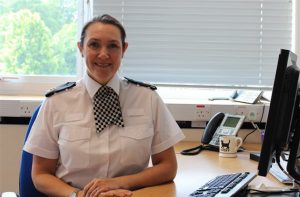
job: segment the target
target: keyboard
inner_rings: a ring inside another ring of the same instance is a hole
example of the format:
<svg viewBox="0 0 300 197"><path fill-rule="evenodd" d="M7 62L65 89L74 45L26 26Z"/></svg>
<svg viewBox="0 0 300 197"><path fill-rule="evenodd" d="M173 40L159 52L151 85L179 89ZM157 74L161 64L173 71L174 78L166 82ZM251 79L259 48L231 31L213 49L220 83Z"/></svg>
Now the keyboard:
<svg viewBox="0 0 300 197"><path fill-rule="evenodd" d="M214 178L209 181L201 187L189 195L189 197L215 197L213 196L219 197L240 196L244 196L240 194L247 188L249 182L251 182L256 176L256 174L247 172L242 172L244 173L237 173L221 175Z"/></svg>

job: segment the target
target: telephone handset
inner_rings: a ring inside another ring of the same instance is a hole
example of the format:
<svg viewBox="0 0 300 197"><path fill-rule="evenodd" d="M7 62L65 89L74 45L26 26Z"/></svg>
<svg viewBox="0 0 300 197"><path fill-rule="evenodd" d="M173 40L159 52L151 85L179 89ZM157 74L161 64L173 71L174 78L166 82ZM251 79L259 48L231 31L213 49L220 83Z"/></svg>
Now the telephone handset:
<svg viewBox="0 0 300 197"><path fill-rule="evenodd" d="M203 149L207 150L211 150L218 151L219 141L219 137L222 135L236 135L238 131L241 127L245 118L245 116L241 115L233 115L225 113L219 112L213 116L208 123L204 131L204 133L201 140L202 145L190 149L184 150L180 154L187 155L194 155L200 153Z"/></svg>
<svg viewBox="0 0 300 197"><path fill-rule="evenodd" d="M201 141L202 144L209 144L209 143L212 139L215 133L215 132L218 128L224 118L225 114L221 112L218 112L210 119L206 127L205 128Z"/></svg>

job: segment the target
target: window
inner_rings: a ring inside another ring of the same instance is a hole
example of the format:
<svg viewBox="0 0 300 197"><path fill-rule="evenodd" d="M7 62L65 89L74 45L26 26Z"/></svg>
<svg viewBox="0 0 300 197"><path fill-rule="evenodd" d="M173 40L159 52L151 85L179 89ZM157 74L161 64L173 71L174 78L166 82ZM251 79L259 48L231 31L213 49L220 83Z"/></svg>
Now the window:
<svg viewBox="0 0 300 197"><path fill-rule="evenodd" d="M179 0L168 0L164 1L158 0L149 1L131 0L96 0L93 7L93 15L100 15L106 13L113 15L123 23L128 35L129 47L123 61L122 70L124 76L159 84L178 84L193 85L258 87L263 88L272 86L274 78L277 58L281 48L291 49L293 40L293 0L287 0L189 0L185 1Z"/></svg>
<svg viewBox="0 0 300 197"><path fill-rule="evenodd" d="M293 50L295 43L294 39L295 25L294 20L295 12L294 5L296 0L163 0L154 0L150 1L138 0L14 0L7 1L0 0L0 60L0 94L19 94L42 95L45 91L66 81L74 81L82 76L83 64L76 45L82 25L94 15L110 14L118 19L124 24L128 37L129 46L122 63L121 74L137 80L146 81L157 84L202 86L207 87L230 87L271 88L274 79L277 57L281 48Z"/></svg>
<svg viewBox="0 0 300 197"><path fill-rule="evenodd" d="M0 17L0 74L1 79L0 84L4 87L22 86L27 83L32 85L23 88L37 88L36 84L51 84L50 87L53 87L53 81L64 81L70 79L76 79L78 74L78 70L76 66L77 37L78 21L78 3L73 0L11 0L9 1L1 1L0 8L1 12Z"/></svg>

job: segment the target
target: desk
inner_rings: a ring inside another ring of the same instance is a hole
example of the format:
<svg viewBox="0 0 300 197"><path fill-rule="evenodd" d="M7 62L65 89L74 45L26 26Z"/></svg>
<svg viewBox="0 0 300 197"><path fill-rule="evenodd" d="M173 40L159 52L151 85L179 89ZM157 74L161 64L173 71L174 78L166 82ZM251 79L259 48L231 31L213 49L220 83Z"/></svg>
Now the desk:
<svg viewBox="0 0 300 197"><path fill-rule="evenodd" d="M247 171L256 173L257 171L258 162L249 159L249 151L259 151L260 149L259 145L251 144L245 145L246 151L242 152L239 152L237 158L225 158L219 157L217 152L207 151L203 151L199 154L194 156L189 156L181 155L180 152L181 150L194 147L200 144L199 143L193 142L179 142L175 147L178 165L178 169L176 179L175 177L174 182L157 186L140 189L133 192L134 193L133 197L185 197L204 184L211 179L218 175L230 173ZM278 182L275 178L270 175L266 177L257 176L249 185L258 185L262 183L268 186L279 187L284 187L284 185Z"/></svg>

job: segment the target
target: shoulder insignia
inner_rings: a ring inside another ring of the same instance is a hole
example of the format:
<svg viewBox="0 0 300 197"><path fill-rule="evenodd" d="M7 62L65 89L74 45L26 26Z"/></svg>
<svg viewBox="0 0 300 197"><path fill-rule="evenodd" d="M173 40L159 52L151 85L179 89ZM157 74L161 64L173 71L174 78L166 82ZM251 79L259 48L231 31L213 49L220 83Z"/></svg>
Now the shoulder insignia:
<svg viewBox="0 0 300 197"><path fill-rule="evenodd" d="M69 89L74 88L72 87L76 86L76 82L67 82L67 83L60 85L55 88L49 90L45 95L47 97L49 97L55 94L56 93Z"/></svg>
<svg viewBox="0 0 300 197"><path fill-rule="evenodd" d="M152 89L150 90L155 90L158 88L156 86L146 83L138 81L125 77L124 78L130 83L132 83L137 85L146 87Z"/></svg>

